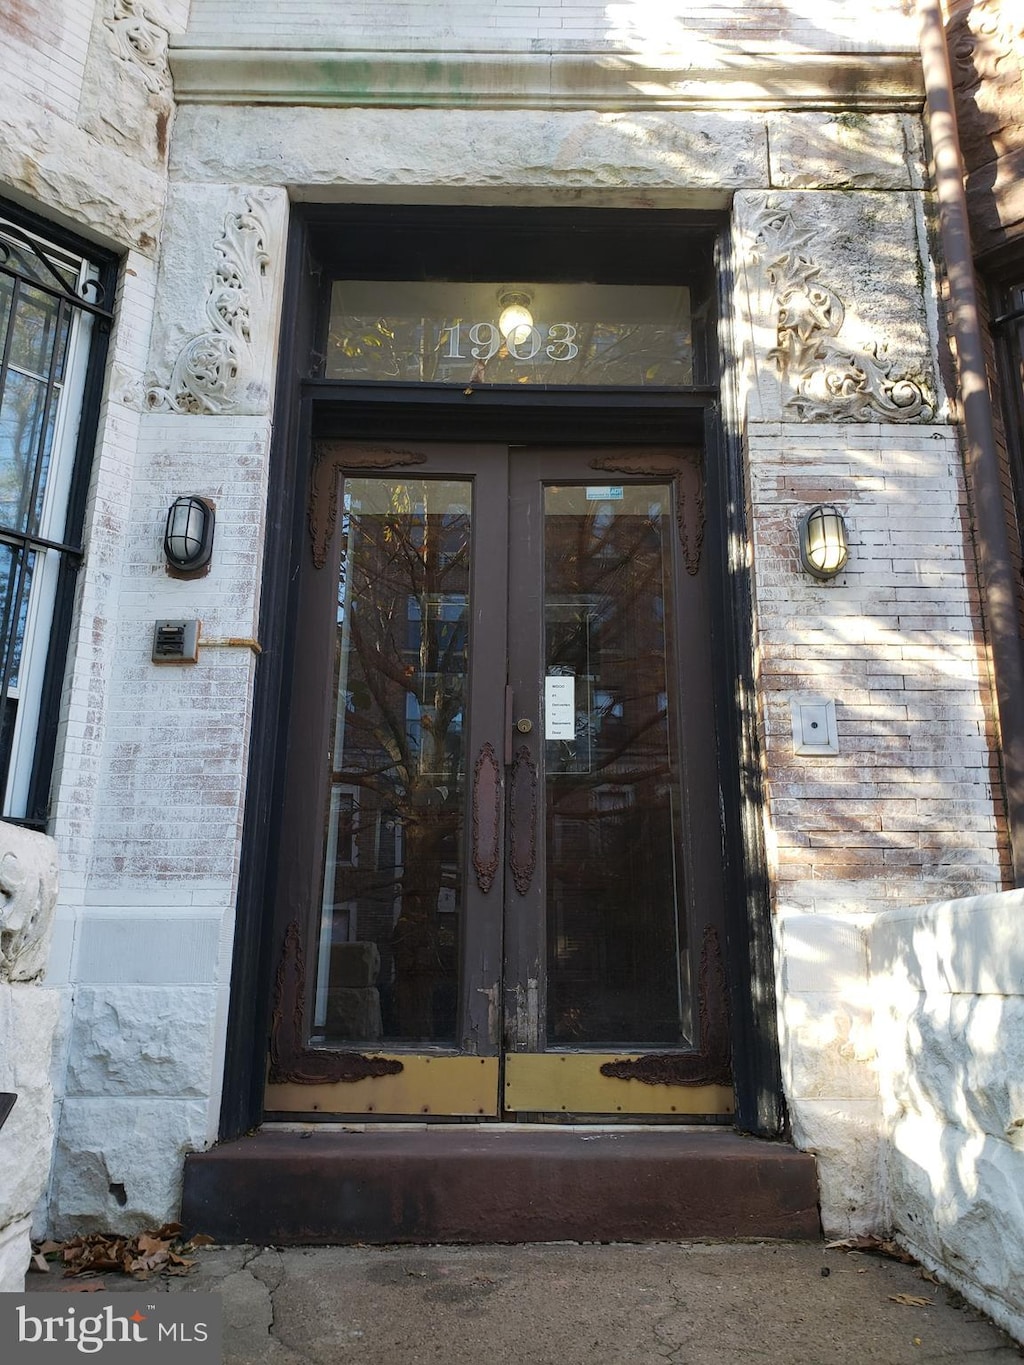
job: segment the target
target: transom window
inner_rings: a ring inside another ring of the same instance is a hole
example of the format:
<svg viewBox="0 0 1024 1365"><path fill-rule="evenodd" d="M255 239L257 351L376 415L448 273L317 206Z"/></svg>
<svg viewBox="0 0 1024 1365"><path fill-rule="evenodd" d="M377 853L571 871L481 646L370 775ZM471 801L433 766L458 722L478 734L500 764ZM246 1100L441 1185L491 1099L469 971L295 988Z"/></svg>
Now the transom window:
<svg viewBox="0 0 1024 1365"><path fill-rule="evenodd" d="M325 371L327 379L418 383L646 386L678 387L693 384L693 350L689 289L683 285L634 285L433 281L344 280L333 283Z"/></svg>

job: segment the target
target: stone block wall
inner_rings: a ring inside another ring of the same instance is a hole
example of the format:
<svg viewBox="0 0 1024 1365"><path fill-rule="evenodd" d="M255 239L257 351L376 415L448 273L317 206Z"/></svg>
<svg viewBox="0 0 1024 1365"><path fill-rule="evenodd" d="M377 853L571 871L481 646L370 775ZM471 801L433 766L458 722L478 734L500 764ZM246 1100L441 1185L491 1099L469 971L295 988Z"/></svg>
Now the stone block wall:
<svg viewBox="0 0 1024 1365"><path fill-rule="evenodd" d="M1017 892L887 911L873 921L868 940L882 1118L880 1156L886 1216L903 1244L1019 1339L1024 1340L1024 1296L1019 1269L1024 1260L1024 892Z"/></svg>
<svg viewBox="0 0 1024 1365"><path fill-rule="evenodd" d="M48 1180L53 1134L53 1090L50 1073L52 1047L58 1020L59 1001L54 993L40 986L50 947L57 890L57 861L53 839L0 821L0 1092L16 1096L14 1105L0 1131L0 1292L21 1292L31 1252L30 1232L33 1210Z"/></svg>

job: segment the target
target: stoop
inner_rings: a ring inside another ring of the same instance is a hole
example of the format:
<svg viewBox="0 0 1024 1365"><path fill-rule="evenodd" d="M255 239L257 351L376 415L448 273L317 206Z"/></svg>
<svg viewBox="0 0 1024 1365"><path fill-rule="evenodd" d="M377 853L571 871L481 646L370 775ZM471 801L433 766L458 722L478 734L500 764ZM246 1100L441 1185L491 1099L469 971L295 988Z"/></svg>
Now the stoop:
<svg viewBox="0 0 1024 1365"><path fill-rule="evenodd" d="M748 1238L815 1239L820 1236L815 1158L786 1144L760 1140L719 1129L525 1126L521 1125L268 1128L186 1158L182 1212L186 1233L204 1232L224 1243L292 1245L662 1240Z"/></svg>

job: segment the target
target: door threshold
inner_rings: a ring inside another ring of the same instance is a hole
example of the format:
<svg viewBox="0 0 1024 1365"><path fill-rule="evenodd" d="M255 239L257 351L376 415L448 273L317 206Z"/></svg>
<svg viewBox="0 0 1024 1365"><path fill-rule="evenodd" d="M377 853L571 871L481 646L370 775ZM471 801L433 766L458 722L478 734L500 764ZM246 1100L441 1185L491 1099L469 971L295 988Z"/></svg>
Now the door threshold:
<svg viewBox="0 0 1024 1365"><path fill-rule="evenodd" d="M781 1142L762 1141L720 1128L521 1124L481 1125L287 1124L276 1125L186 1158L182 1211L186 1232L205 1232L220 1242L284 1245L435 1243L507 1243L545 1241L631 1241L746 1238L815 1239L820 1236L815 1158Z"/></svg>
<svg viewBox="0 0 1024 1365"><path fill-rule="evenodd" d="M471 1130L493 1134L533 1132L549 1133L553 1131L594 1134L609 1134L649 1132L735 1133L729 1122L689 1123L638 1123L564 1122L558 1119L552 1122L494 1120L465 1123L397 1119L380 1121L344 1120L327 1121L275 1120L264 1122L258 1132L326 1133L331 1132L387 1133L399 1129L404 1132L462 1133Z"/></svg>

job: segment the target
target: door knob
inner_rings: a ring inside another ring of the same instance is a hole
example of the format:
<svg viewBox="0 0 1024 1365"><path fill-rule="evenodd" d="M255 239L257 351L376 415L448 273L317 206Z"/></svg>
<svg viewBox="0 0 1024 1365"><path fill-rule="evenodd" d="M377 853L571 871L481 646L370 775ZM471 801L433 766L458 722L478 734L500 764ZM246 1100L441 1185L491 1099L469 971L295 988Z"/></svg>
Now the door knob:
<svg viewBox="0 0 1024 1365"><path fill-rule="evenodd" d="M515 727L518 732L525 735L530 733L533 727L532 722L529 718L524 717L516 721Z"/></svg>

